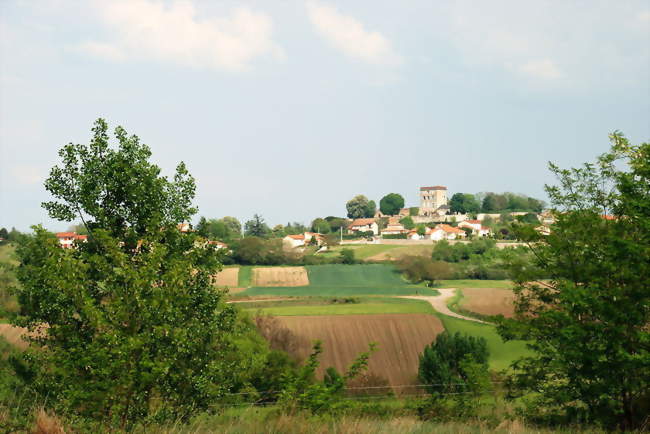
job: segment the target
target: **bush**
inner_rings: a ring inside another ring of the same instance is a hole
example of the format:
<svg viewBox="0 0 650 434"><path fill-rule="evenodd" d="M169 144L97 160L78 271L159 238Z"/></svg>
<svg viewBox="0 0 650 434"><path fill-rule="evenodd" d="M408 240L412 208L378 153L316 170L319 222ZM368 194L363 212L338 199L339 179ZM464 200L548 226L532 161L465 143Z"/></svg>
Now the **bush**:
<svg viewBox="0 0 650 434"><path fill-rule="evenodd" d="M388 234L382 235L382 238L385 239L405 239L407 238L407 234L403 233L401 234Z"/></svg>
<svg viewBox="0 0 650 434"><path fill-rule="evenodd" d="M355 254L354 250L350 249L342 249L339 254L339 258L341 263L344 264L354 264L356 263Z"/></svg>
<svg viewBox="0 0 650 434"><path fill-rule="evenodd" d="M450 265L444 262L437 261L435 262L426 257L420 256L406 256L397 261L397 268L406 275L409 280L415 283L426 282L429 286L433 285L435 281L449 278L452 274L452 270Z"/></svg>

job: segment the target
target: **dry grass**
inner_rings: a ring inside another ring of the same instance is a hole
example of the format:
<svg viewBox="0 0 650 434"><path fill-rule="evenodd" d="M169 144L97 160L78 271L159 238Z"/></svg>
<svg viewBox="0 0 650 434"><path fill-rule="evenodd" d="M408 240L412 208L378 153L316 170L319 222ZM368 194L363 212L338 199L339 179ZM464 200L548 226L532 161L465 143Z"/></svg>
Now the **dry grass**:
<svg viewBox="0 0 650 434"><path fill-rule="evenodd" d="M4 337L10 344L14 345L19 348L23 349L27 347L28 343L23 340L22 337L27 330L23 328L19 327L12 326L11 324L0 323L0 335Z"/></svg>
<svg viewBox="0 0 650 434"><path fill-rule="evenodd" d="M238 286L239 267L223 268L215 277L215 285L219 287L230 287L230 288Z"/></svg>
<svg viewBox="0 0 650 434"><path fill-rule="evenodd" d="M511 290L491 288L465 288L461 290L464 298L460 300L460 307L465 310L485 315L496 315L501 314L508 318L514 316L514 294Z"/></svg>
<svg viewBox="0 0 650 434"><path fill-rule="evenodd" d="M33 429L33 434L65 434L65 430L63 424L60 420L56 415L51 415L42 408L41 408L36 411L35 421L35 425Z"/></svg>
<svg viewBox="0 0 650 434"><path fill-rule="evenodd" d="M309 285L309 280L307 270L303 267L265 267L261 268L254 268L252 278L252 286L261 287L296 287Z"/></svg>
<svg viewBox="0 0 650 434"><path fill-rule="evenodd" d="M413 245L415 246L399 247L368 257L365 261L395 261L401 259L406 256L422 256L430 258L433 250L433 245Z"/></svg>
<svg viewBox="0 0 650 434"><path fill-rule="evenodd" d="M398 385L413 384L417 376L418 358L424 347L432 342L436 335L444 330L441 321L435 316L423 314L380 314L374 315L294 316L277 318L296 335L304 337L311 341L318 339L323 341L324 352L321 357L320 374L329 366L333 366L340 371L345 371L354 359L362 352L367 351L369 343L378 342L378 350L370 358L369 371L386 379L393 386Z"/></svg>

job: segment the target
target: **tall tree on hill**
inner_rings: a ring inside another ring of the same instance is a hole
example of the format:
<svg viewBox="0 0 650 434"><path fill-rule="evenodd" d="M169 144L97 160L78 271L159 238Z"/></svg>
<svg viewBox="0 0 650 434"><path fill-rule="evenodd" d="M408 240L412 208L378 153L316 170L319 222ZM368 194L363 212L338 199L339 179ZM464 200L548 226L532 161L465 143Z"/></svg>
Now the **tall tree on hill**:
<svg viewBox="0 0 650 434"><path fill-rule="evenodd" d="M479 203L476 199L474 195L465 193L455 193L451 198L449 202L450 209L452 213L475 213L479 212L481 207Z"/></svg>
<svg viewBox="0 0 650 434"><path fill-rule="evenodd" d="M380 209L383 214L388 215L394 215L398 214L400 210L404 207L404 198L400 195L396 193L389 193L380 200Z"/></svg>
<svg viewBox="0 0 650 434"><path fill-rule="evenodd" d="M529 242L535 258L534 264L515 265L516 318L502 321L499 332L507 339L515 338L527 340L535 355L516 361L513 382L524 391L533 391L543 412L629 430L639 426L647 415L647 405L650 400L650 185L650 144L632 145L618 132L610 136L611 150L599 157L596 163L566 170L551 164L550 168L559 180L560 186L546 186L555 219L550 235L542 236L534 230L535 225L515 227L519 238ZM540 280L544 276L551 276L550 280Z"/></svg>
<svg viewBox="0 0 650 434"><path fill-rule="evenodd" d="M267 237L270 234L271 230L260 215L255 214L252 219L245 222L244 228L244 232L246 236L253 236L263 238Z"/></svg>
<svg viewBox="0 0 650 434"><path fill-rule="evenodd" d="M367 205L366 208L365 212L364 217L368 218L372 218L375 214L377 209L376 204L374 200L370 200Z"/></svg>
<svg viewBox="0 0 650 434"><path fill-rule="evenodd" d="M346 203L347 216L354 219L359 218L365 217L368 211L368 200L366 196L362 195L357 195Z"/></svg>
<svg viewBox="0 0 650 434"><path fill-rule="evenodd" d="M117 148L110 146L107 122L99 118L93 128L94 135L89 145L66 145L58 152L63 162L51 170L44 186L56 199L43 204L51 218L68 222L81 218L89 231L88 242L77 244L75 249L61 249L55 237L40 226L34 227L35 234L23 237L17 249L21 264L17 273L21 284L17 292L21 310L13 322L32 331L28 339L38 348L28 357L31 386L55 400L57 406L128 427L134 420L146 417L153 407L152 400L173 414L188 414L206 407L229 389L236 367L227 359L235 317L235 310L222 304L222 293L213 287L212 277L221 267L218 254L212 246L196 247L197 234L180 232L176 224L188 220L196 211L192 204L196 184L183 163L178 164L173 180L160 176L160 169L149 161L151 150L120 127L116 128Z"/></svg>

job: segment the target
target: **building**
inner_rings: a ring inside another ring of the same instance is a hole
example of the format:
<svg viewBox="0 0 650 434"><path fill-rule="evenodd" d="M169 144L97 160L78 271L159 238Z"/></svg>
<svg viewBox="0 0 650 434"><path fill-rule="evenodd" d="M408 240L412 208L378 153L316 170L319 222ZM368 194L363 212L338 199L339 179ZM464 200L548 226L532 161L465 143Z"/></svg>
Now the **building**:
<svg viewBox="0 0 650 434"><path fill-rule="evenodd" d="M393 235L406 234L409 232L399 221L399 217L390 217L387 226L381 231L381 235Z"/></svg>
<svg viewBox="0 0 650 434"><path fill-rule="evenodd" d="M488 227L482 225L482 222L479 220L466 220L459 223L458 226L460 228L468 228L472 230L473 235L482 236L486 236L490 235L491 231Z"/></svg>
<svg viewBox="0 0 650 434"><path fill-rule="evenodd" d="M429 187L420 187L420 199L419 216L434 216L445 215L449 209L448 206L447 187L443 186L433 186ZM440 208L445 207L447 208Z"/></svg>
<svg viewBox="0 0 650 434"><path fill-rule="evenodd" d="M57 238L61 247L65 249L69 249L74 247L74 241L81 242L87 242L87 235L80 235L75 232L59 232L55 234Z"/></svg>
<svg viewBox="0 0 650 434"><path fill-rule="evenodd" d="M283 238L283 247L288 250L304 246L311 243L313 238L316 240L316 245L320 247L326 242L323 235L318 233L308 232L303 233L305 234L288 235Z"/></svg>
<svg viewBox="0 0 650 434"><path fill-rule="evenodd" d="M446 240L453 240L466 237L466 233L461 229L445 224L438 224L430 231L428 235L424 235L430 239L435 241Z"/></svg>
<svg viewBox="0 0 650 434"><path fill-rule="evenodd" d="M376 222L376 219L372 218L360 218L352 221L347 228L349 232L371 232L375 235L379 234L379 228Z"/></svg>

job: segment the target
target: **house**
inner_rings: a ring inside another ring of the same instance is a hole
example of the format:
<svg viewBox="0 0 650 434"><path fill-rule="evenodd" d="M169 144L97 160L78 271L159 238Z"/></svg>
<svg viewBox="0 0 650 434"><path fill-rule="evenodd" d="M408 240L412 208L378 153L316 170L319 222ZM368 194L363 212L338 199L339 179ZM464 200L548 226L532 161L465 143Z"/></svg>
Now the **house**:
<svg viewBox="0 0 650 434"><path fill-rule="evenodd" d="M311 243L314 238L317 246L322 246L325 242L324 236L322 234L310 232L305 232L304 234L288 235L283 238L283 247L286 249L293 249L298 247L302 247L306 245Z"/></svg>
<svg viewBox="0 0 650 434"><path fill-rule="evenodd" d="M368 232L372 231L373 234L376 235L380 232L375 218L360 218L352 221L347 228L349 232Z"/></svg>
<svg viewBox="0 0 650 434"><path fill-rule="evenodd" d="M390 217L387 226L381 231L381 235L392 235L407 234L410 230L405 229L403 225L399 222L400 217Z"/></svg>
<svg viewBox="0 0 650 434"><path fill-rule="evenodd" d="M458 228L467 228L471 229L473 234L481 237L490 235L491 231L488 227L482 225L482 222L479 220L466 220L458 223Z"/></svg>
<svg viewBox="0 0 650 434"><path fill-rule="evenodd" d="M466 234L464 230L445 224L437 224L426 236L430 239L435 241L446 240L452 240L460 238L465 238Z"/></svg>
<svg viewBox="0 0 650 434"><path fill-rule="evenodd" d="M179 223L177 226L179 231L185 233L190 231L190 224L188 223Z"/></svg>
<svg viewBox="0 0 650 434"><path fill-rule="evenodd" d="M207 242L209 243L207 244L214 245L217 250L222 249L227 249L228 247L228 245L220 241L211 240Z"/></svg>
<svg viewBox="0 0 650 434"><path fill-rule="evenodd" d="M55 234L57 238L61 247L65 249L69 249L74 247L74 241L81 242L87 242L87 235L80 235L75 232L59 232Z"/></svg>
<svg viewBox="0 0 650 434"><path fill-rule="evenodd" d="M449 211L447 195L447 187L438 185L439 186L420 187L420 205L418 213L421 216L433 217L445 215Z"/></svg>

